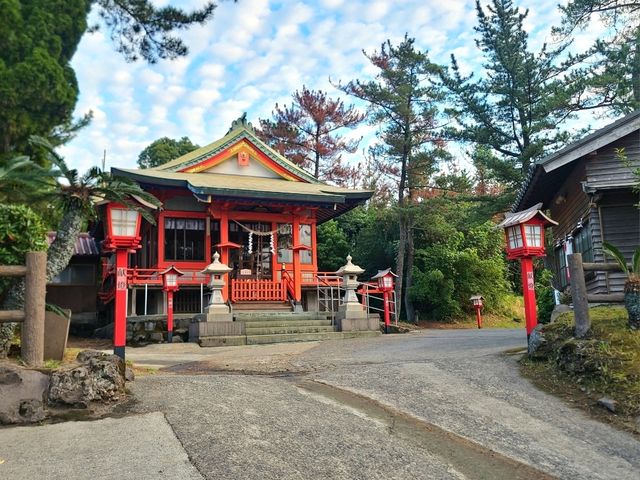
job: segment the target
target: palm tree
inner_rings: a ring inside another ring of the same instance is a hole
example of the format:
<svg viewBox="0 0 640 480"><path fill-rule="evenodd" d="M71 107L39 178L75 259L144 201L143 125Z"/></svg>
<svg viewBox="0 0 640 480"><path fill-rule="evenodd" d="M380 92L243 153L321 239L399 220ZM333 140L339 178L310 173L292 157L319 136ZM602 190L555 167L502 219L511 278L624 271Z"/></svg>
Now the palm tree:
<svg viewBox="0 0 640 480"><path fill-rule="evenodd" d="M5 203L17 203L30 201L34 199L38 192L43 192L53 185L56 173L55 171L44 169L32 161L26 156L16 156L0 163L0 202Z"/></svg>
<svg viewBox="0 0 640 480"><path fill-rule="evenodd" d="M636 330L640 330L640 247L634 252L631 265L627 265L626 259L620 250L613 245L607 242L603 242L602 247L604 252L614 258L614 259L621 269L627 276L624 289L624 295L625 307L628 313L629 319L629 328Z"/></svg>
<svg viewBox="0 0 640 480"><path fill-rule="evenodd" d="M62 216L58 226L56 237L48 249L46 275L48 283L66 268L73 254L76 241L86 220L97 216L96 204L104 200L117 202L139 211L148 221L155 223L154 217L136 203L136 198L157 207L161 204L154 196L142 190L138 184L126 178L114 177L95 166L81 176L77 170L69 168L63 158L55 152L49 143L41 138L32 138L32 142L45 148L52 167L49 175L56 179L50 187L36 193L37 198L48 200L61 208ZM20 309L24 303L24 281L18 281L11 289L6 296L3 309ZM5 332L0 332L0 358L3 354L2 348Z"/></svg>

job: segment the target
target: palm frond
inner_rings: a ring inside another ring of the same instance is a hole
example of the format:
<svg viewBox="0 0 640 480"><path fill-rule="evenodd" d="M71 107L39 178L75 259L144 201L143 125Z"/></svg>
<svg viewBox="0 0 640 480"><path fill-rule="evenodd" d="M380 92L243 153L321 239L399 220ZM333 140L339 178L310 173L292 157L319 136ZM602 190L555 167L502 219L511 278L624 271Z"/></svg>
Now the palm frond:
<svg viewBox="0 0 640 480"><path fill-rule="evenodd" d="M632 273L636 275L640 274L640 248L636 249L633 255L632 262Z"/></svg>
<svg viewBox="0 0 640 480"><path fill-rule="evenodd" d="M626 259L619 249L613 245L607 242L603 242L602 247L604 252L614 258L616 262L625 274L629 275L629 271L627 265Z"/></svg>

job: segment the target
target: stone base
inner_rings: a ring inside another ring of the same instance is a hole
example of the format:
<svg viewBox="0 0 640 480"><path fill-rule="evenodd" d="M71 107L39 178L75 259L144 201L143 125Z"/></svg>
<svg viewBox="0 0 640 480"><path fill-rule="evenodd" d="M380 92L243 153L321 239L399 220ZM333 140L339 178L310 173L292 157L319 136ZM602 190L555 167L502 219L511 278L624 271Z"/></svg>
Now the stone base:
<svg viewBox="0 0 640 480"><path fill-rule="evenodd" d="M233 322L233 315L228 312L225 313L210 313L198 314L193 317L193 322Z"/></svg>
<svg viewBox="0 0 640 480"><path fill-rule="evenodd" d="M210 322L202 321L200 322L195 322L190 324L189 329L189 341L197 341L201 338L204 337L221 336L219 337L244 336L245 334L245 326L244 322L238 321L234 322L230 321L220 321Z"/></svg>
<svg viewBox="0 0 640 480"><path fill-rule="evenodd" d="M352 331L375 331L379 330L379 315L372 315L368 316L366 312L362 311L363 312L338 312L336 315L336 323L338 330L343 332Z"/></svg>

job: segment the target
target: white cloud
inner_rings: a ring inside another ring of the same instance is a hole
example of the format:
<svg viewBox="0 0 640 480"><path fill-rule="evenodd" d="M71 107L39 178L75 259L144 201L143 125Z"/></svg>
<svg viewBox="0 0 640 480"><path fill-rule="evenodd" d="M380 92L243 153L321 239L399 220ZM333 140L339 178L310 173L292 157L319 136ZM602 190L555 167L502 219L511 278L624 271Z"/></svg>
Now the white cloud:
<svg viewBox="0 0 640 480"><path fill-rule="evenodd" d="M81 91L77 109L78 116L90 109L94 111L94 122L62 150L72 165L82 169L99 162L103 149L107 149L108 165L132 166L140 151L154 140L162 136L177 138L186 135L199 144L209 143L225 133L232 121L246 111L254 125L260 117L268 117L276 103L287 104L291 102L291 93L305 85L309 88L326 90L331 96L340 95L328 80L368 79L377 71L362 54L362 50L372 52L388 39L398 43L406 33L415 38L418 48L429 50L432 60L448 64L450 52L455 52L464 68L474 68L480 59L474 44L475 9L473 1L375 0L243 0L239 2L220 2L211 22L179 33L189 46L190 56L173 61L163 61L153 65L127 63L114 50L105 32L85 35L73 60ZM536 42L543 42L549 32L548 24L556 19L555 0L519 0L519 4L533 7L527 23ZM372 127L364 125L348 136L371 138ZM576 40L576 48L590 44L594 32L586 32ZM178 3L185 8L196 8L202 6L202 0L185 0ZM170 0L154 0L155 4L166 5Z"/></svg>

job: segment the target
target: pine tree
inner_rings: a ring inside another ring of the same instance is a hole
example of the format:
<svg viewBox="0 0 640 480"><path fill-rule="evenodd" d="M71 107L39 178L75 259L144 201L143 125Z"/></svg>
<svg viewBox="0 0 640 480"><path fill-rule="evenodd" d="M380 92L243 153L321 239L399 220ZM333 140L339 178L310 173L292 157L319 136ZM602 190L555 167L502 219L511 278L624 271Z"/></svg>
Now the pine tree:
<svg viewBox="0 0 640 480"><path fill-rule="evenodd" d="M553 31L561 37L569 37L577 31L585 29L595 21L600 19L608 28L607 34L595 42L590 51L597 59L591 63L587 80L591 93L584 108L605 108L614 114L627 113L640 107L640 0L572 0L560 8L563 14L562 25Z"/></svg>
<svg viewBox="0 0 640 480"><path fill-rule="evenodd" d="M270 119L261 119L258 134L263 140L282 154L304 168L309 169L315 178L340 184L349 183L358 172L356 168L343 164L342 153L355 153L360 140L349 140L338 134L341 130L355 128L365 117L353 105L345 106L342 100L329 98L325 92L310 90L304 85L301 90L294 93L292 105L280 107L277 103Z"/></svg>
<svg viewBox="0 0 640 480"><path fill-rule="evenodd" d="M581 106L581 96L584 86L581 81L582 73L578 66L586 57L567 55L568 41L551 50L546 45L537 53L531 53L527 34L523 25L529 11L522 12L509 0L492 0L486 11L477 0L476 7L478 21L476 45L482 54L485 73L481 76L464 76L454 55L451 56L451 68L442 72L442 80L453 106L451 113L458 123L447 130L450 138L475 145L485 145L492 150L496 160L485 166L510 193L515 190L526 175L531 164L546 152L559 148L567 141L568 135L560 130L562 123L572 116Z"/></svg>
<svg viewBox="0 0 640 480"><path fill-rule="evenodd" d="M413 306L409 293L411 287L414 256L413 215L412 207L421 188L428 184L428 180L435 171L438 161L444 157L444 143L436 133L440 114L438 104L442 99L441 91L430 81L437 77L440 68L430 61L426 53L415 49L415 39L406 36L400 44L394 46L389 40L382 45L380 51L365 55L377 69L376 78L370 81L355 80L338 87L346 93L367 102L369 106L368 117L371 123L380 126L379 137L380 143L372 148L371 157L375 163L378 173L392 179L395 188L399 221L399 238L396 261L396 294L398 299L403 299L407 318L413 322L414 316Z"/></svg>

